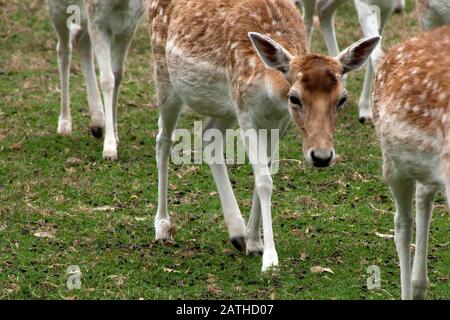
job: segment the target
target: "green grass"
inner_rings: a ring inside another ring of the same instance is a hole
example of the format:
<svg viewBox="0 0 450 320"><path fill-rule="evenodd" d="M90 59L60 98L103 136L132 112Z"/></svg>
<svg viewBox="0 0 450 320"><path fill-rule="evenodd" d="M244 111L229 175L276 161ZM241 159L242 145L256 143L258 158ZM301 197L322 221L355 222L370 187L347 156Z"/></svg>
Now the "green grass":
<svg viewBox="0 0 450 320"><path fill-rule="evenodd" d="M400 289L398 261L393 240L380 238L374 233L393 234L393 204L387 187L381 176L380 150L373 128L358 124L356 105L363 79L363 71L351 76L348 82L350 100L341 117L335 137L337 151L342 158L334 167L324 170L314 169L305 164L296 132L292 125L281 143L280 157L284 159L300 159L302 163L282 162L279 173L274 176L273 223L281 270L275 277L261 277L261 258L249 258L234 250L229 242L213 180L207 166L170 166L169 201L173 222L178 226L175 247L160 247L153 242L154 231L152 223L157 201L157 172L155 160L155 138L157 127L157 111L154 107L150 51L146 20L142 25L133 44L120 100L119 123L121 142L118 162L101 161L102 142L89 136L89 122L85 90L77 55L73 64L72 89L74 136L62 138L55 134L59 108L58 78L54 34L41 0L10 0L0 6L0 298L5 299L217 299L399 299ZM448 280L450 260L448 238L450 222L443 198L438 195L432 223L429 259L430 299L450 299ZM250 209L253 184L250 166L232 166L229 171L241 209L246 220ZM387 27L384 45L390 46L418 30L413 6L408 2L407 13L393 17ZM336 21L341 48L360 38L361 33L353 7L349 4L340 10ZM66 286L66 268L77 264L83 273L81 289L69 291ZM381 267L382 290L368 291L366 287L367 269L371 264ZM324 53L323 36L316 30L313 50ZM185 114L179 127L191 128L197 116ZM313 266L329 267L335 272L318 274L310 271ZM50 231L55 238L38 238L34 234L40 231ZM109 205L115 210L107 212L92 209Z"/></svg>

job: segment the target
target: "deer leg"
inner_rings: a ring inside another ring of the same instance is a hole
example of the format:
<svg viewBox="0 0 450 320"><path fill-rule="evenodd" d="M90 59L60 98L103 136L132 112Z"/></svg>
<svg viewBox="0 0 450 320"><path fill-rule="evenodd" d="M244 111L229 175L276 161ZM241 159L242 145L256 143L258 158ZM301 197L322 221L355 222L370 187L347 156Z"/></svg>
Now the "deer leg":
<svg viewBox="0 0 450 320"><path fill-rule="evenodd" d="M105 30L101 30L98 25L92 23L90 26L90 33L100 71L100 83L104 99L105 115L105 136L103 150L103 158L106 160L117 160L117 143L114 130L113 105L115 85L115 78L112 67L112 43L111 34Z"/></svg>
<svg viewBox="0 0 450 320"><path fill-rule="evenodd" d="M271 209L271 199L273 187L270 166L270 162L267 149L268 141L263 138L259 133L258 129L251 125L252 121L248 119L247 120L241 119L241 136L248 155L249 160L253 168L255 179L255 189L260 201L261 213L263 225L264 247L262 272L266 272L270 270L278 268L278 255L276 251L273 236Z"/></svg>
<svg viewBox="0 0 450 320"><path fill-rule="evenodd" d="M253 196L252 205L249 220L247 226L246 235L247 251L247 255L252 256L256 256L263 255L264 250L264 246L261 237L260 229L261 223L261 204L259 196L255 186Z"/></svg>
<svg viewBox="0 0 450 320"><path fill-rule="evenodd" d="M115 45L112 50L112 69L114 76L115 84L114 82L113 103L113 122L115 138L118 145L119 139L117 121L117 111L119 95L120 91L120 87L124 74L126 57L129 50L134 33L134 28L131 33L129 32L116 36Z"/></svg>
<svg viewBox="0 0 450 320"><path fill-rule="evenodd" d="M168 183L168 168L169 160L172 144L172 135L176 127L182 107L181 102L176 98L171 96L166 99L162 98L160 92L158 92L158 106L160 111L160 115L158 123L159 128L159 132L156 139L156 152L158 172L158 207L156 216L154 221L155 233L155 239L163 244L167 240L172 239L172 234L173 232L168 211L167 195Z"/></svg>
<svg viewBox="0 0 450 320"><path fill-rule="evenodd" d="M387 179L394 197L396 207L395 220L395 243L400 262L402 297L403 300L412 300L411 270L411 246L413 222L412 211L412 198L414 190L414 181L410 179L402 179L398 177L391 177Z"/></svg>
<svg viewBox="0 0 450 320"><path fill-rule="evenodd" d="M53 19L53 23L58 37L57 54L60 80L61 100L61 109L58 124L57 133L61 135L70 135L72 132L72 122L70 106L70 90L69 86L70 80L70 68L72 52L72 47L70 39L70 29L67 28L65 20L61 21L57 19Z"/></svg>
<svg viewBox="0 0 450 320"><path fill-rule="evenodd" d="M216 151L220 153L215 155L218 161L209 164L210 168L218 190L224 215L225 220L228 230L231 242L239 251L244 251L246 247L245 242L245 223L243 219L230 182L223 154L223 139L220 141L213 141L216 145ZM208 130L215 129L219 130L223 138L225 133L226 129L230 128L235 121L234 119L228 120L210 118L203 128L203 137ZM211 141L205 141L205 148Z"/></svg>
<svg viewBox="0 0 450 320"><path fill-rule="evenodd" d="M252 206L248 223L247 228L246 236L247 246L247 254L251 256L262 255L264 251L264 246L261 237L260 229L261 223L261 204L259 196L255 185L255 189L253 195ZM267 150L270 150L270 154L267 155L270 157L271 169L273 173L273 171L275 166L279 165L273 161L278 161L277 153L275 148L278 148L278 138L275 138L276 142L272 143L272 136L269 137L271 138L267 141L271 141L267 146ZM282 122L280 126L279 133L279 137L283 136L289 124L290 120L289 117L287 120Z"/></svg>
<svg viewBox="0 0 450 320"><path fill-rule="evenodd" d="M81 34L78 41L76 43L76 47L80 55L83 73L84 73L87 91L89 108L91 120L90 129L93 136L97 138L101 138L103 134L104 122L104 116L103 105L99 91L93 56L92 46L89 34L87 30L80 30Z"/></svg>
<svg viewBox="0 0 450 320"><path fill-rule="evenodd" d="M322 31L323 32L327 48L329 55L333 57L337 56L339 54L339 50L335 32L334 21L335 13L338 8L348 0L319 0L317 5L319 18Z"/></svg>
<svg viewBox="0 0 450 320"><path fill-rule="evenodd" d="M307 35L308 47L311 48L312 43L313 29L314 15L316 0L302 0L301 3L302 5L303 17L306 28Z"/></svg>
<svg viewBox="0 0 450 320"><path fill-rule="evenodd" d="M425 299L428 284L427 269L427 256L428 250L429 230L433 207L433 199L436 192L436 188L432 186L425 186L421 184L417 184L416 197L416 247L412 275L412 293L414 299Z"/></svg>
<svg viewBox="0 0 450 320"><path fill-rule="evenodd" d="M363 1L355 0L355 4L363 33L365 37L381 36L385 24L393 12L395 3L391 2L388 7L381 7L370 5ZM371 97L374 79L374 62L378 60L383 54L380 43L374 50L371 57L371 63L367 64L363 88L359 100L359 121L362 123L374 121L371 108Z"/></svg>

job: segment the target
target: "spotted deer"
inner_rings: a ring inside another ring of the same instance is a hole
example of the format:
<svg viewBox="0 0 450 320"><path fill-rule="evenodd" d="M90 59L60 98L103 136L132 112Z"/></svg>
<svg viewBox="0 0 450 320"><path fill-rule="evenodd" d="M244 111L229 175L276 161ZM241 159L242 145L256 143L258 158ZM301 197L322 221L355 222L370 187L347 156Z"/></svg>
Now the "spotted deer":
<svg viewBox="0 0 450 320"><path fill-rule="evenodd" d="M395 241L400 261L402 299L425 299L428 282L427 275L427 253L429 230L432 213L434 196L440 187L444 187L447 199L450 200L450 74L446 71L450 66L450 25L429 32L423 33L390 50L380 64L376 79L373 97L375 126L381 142L383 157L383 172L392 192L396 205L395 224ZM411 271L411 254L410 247L412 238L413 218L412 202L415 189L416 203L416 243L414 263Z"/></svg>
<svg viewBox="0 0 450 320"><path fill-rule="evenodd" d="M302 0L303 15L307 31L309 46L311 42L313 31L313 18L316 8L319 16L321 29L324 35L325 40L329 55L336 56L339 52L334 23L334 17L337 10L341 6L350 0ZM404 1L398 0L353 0L358 16L363 33L365 37L373 37L382 34L385 24L396 9L404 8ZM359 100L359 120L361 123L370 122L373 120L371 108L371 95L373 84L374 71L372 63L368 63L362 91ZM376 59L382 52L380 44L373 52L373 59Z"/></svg>
<svg viewBox="0 0 450 320"><path fill-rule="evenodd" d="M450 24L450 1L446 0L416 0L417 5L417 9L419 16L419 20L421 24L422 29L426 30L430 30L445 24Z"/></svg>
<svg viewBox="0 0 450 320"><path fill-rule="evenodd" d="M61 135L70 135L72 131L72 122L70 106L69 84L72 47L76 48L80 55L83 73L85 77L91 121L90 128L92 135L101 139L105 128L105 135L103 151L103 159L117 160L117 145L119 141L117 122L117 106L120 86L124 72L124 65L129 48L140 18L145 13L145 0L46 0L52 22L58 37L58 43L57 50L61 91L61 112L59 117L57 133ZM100 94L94 64L94 52L100 71L100 86L103 93L103 103ZM80 24L76 25L76 19Z"/></svg>
<svg viewBox="0 0 450 320"><path fill-rule="evenodd" d="M359 68L364 64L379 41L379 36L360 40L335 57L308 53L305 31L300 14L290 0L238 0L232 1L210 0L152 0L150 4L151 34L158 108L160 113L157 140L157 161L159 180L158 208L154 223L157 241L162 242L171 239L171 225L167 205L168 165L173 133L178 121L183 105L208 118L204 131L212 129L222 132L238 123L243 136L247 130L278 129L283 133L292 119L303 135L303 152L308 162L317 167L327 167L335 157L332 139L339 111L347 100L347 94L342 83L342 75ZM263 254L262 272L278 266L278 258L273 237L271 209L271 200L273 185L270 170L271 155L276 144L267 145L259 138L257 145L263 147L261 159L255 160L258 152L253 144L244 143L255 175L255 188L249 223L246 227L232 189L223 157L221 163L209 164L218 189L223 211L231 242L239 249L246 250L249 255ZM260 233L260 223L261 217L264 240L263 245Z"/></svg>

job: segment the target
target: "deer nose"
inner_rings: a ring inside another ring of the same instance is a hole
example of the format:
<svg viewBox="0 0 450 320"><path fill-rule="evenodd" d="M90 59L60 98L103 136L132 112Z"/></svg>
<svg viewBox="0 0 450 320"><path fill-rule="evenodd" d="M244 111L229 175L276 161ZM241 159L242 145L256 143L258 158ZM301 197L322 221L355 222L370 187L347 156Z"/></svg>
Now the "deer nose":
<svg viewBox="0 0 450 320"><path fill-rule="evenodd" d="M316 167L328 167L334 157L334 150L332 149L318 149L320 150L315 150L311 151L311 156L312 164Z"/></svg>

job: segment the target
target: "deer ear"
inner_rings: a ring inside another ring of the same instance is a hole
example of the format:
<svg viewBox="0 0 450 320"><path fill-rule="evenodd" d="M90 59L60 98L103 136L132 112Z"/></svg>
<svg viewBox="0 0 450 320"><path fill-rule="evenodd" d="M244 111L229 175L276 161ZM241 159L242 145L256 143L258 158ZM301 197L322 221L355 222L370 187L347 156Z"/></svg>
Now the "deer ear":
<svg viewBox="0 0 450 320"><path fill-rule="evenodd" d="M251 31L248 35L259 56L264 63L267 67L281 72L287 76L290 70L290 63L292 59L292 55L285 49L279 44L270 38L266 36Z"/></svg>
<svg viewBox="0 0 450 320"><path fill-rule="evenodd" d="M340 53L336 58L340 61L343 67L343 74L360 69L366 62L381 39L380 35L373 37L362 39L355 43L351 45Z"/></svg>

